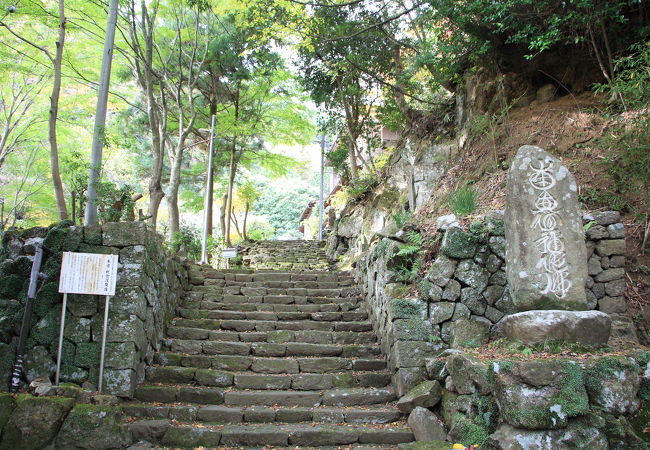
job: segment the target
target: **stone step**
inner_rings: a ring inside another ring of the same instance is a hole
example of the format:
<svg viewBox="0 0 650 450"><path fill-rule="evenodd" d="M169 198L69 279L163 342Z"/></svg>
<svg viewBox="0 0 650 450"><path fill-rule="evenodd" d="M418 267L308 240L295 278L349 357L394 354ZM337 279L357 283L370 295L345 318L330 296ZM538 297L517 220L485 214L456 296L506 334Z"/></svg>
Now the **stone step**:
<svg viewBox="0 0 650 450"><path fill-rule="evenodd" d="M219 423L268 423L272 422L291 423L311 422L324 423L376 424L387 424L396 422L403 419L400 411L393 407L367 405L362 408L322 406L314 407L258 406L224 406L219 404L197 405L180 401L170 405L165 405L137 402L131 402L123 406L123 411L127 416L139 418L163 419Z"/></svg>
<svg viewBox="0 0 650 450"><path fill-rule="evenodd" d="M381 349L376 345L336 344L323 344L300 342L277 343L271 342L252 342L182 339L171 339L171 342L167 344L172 352L194 355L204 354L209 355L233 355L267 357L324 356L340 356L346 358L369 358L381 356Z"/></svg>
<svg viewBox="0 0 650 450"><path fill-rule="evenodd" d="M306 312L310 313L319 312L337 312L358 311L360 308L365 311L365 307L360 303L340 303L306 304L278 304L250 302L234 303L226 303L207 301L198 301L186 300L183 304L184 309L220 310L233 311L249 311L292 312Z"/></svg>
<svg viewBox="0 0 650 450"><path fill-rule="evenodd" d="M252 296L234 295L219 293L213 293L209 292L201 292L202 295L192 295L188 296L187 300L192 301L208 301L212 302L233 304L242 303L290 304L298 304L302 305L311 304L328 304L332 303L339 304L351 304L355 305L362 301L361 296L339 297L299 296L278 294L279 295ZM202 288L210 288L205 286L195 286ZM193 290L190 294L194 294Z"/></svg>
<svg viewBox="0 0 650 450"><path fill-rule="evenodd" d="M343 289L350 288L353 283L353 279L345 279L347 280L329 281L269 281L263 282L259 281L247 282L239 281L223 280L223 283L217 283L213 285L221 285L221 287L229 288L252 289L281 288L290 289L288 288L301 289Z"/></svg>
<svg viewBox="0 0 650 450"><path fill-rule="evenodd" d="M290 406L315 407L319 406L348 407L384 404L394 401L396 397L392 388L388 387L375 388L367 387L339 388L320 390L257 389L226 389L220 394L213 389L204 399L198 398L203 394L200 390L192 392L191 387L173 386L159 385L142 385L137 388L134 395L137 400L158 403L173 403L177 401L183 401L194 403L198 401L204 402L210 399L212 405L218 404L228 406L246 407L259 406ZM228 382L224 377L224 386ZM173 382L176 380L167 380Z"/></svg>
<svg viewBox="0 0 650 450"><path fill-rule="evenodd" d="M372 324L368 321L327 321L309 320L287 321L261 320L231 320L211 319L206 317L210 311L180 309L182 318L177 318L172 321L172 325L176 326L191 327L193 323L201 323L200 328L215 330L228 330L241 332L248 331L258 331L291 330L295 331L306 330L329 331L343 331L364 332L372 330ZM192 320L183 321L183 318Z"/></svg>
<svg viewBox="0 0 650 450"><path fill-rule="evenodd" d="M259 332L253 331L242 332L222 330L214 330L202 327L204 320L176 319L175 324L169 327L166 335L171 338L201 340L227 341L234 342L262 342L277 343L300 342L319 344L376 344L376 335L371 332L339 332L306 330L302 331L284 330L263 331ZM212 326L214 321L207 319L203 319L211 322L207 326Z"/></svg>
<svg viewBox="0 0 650 450"><path fill-rule="evenodd" d="M321 282L347 280L353 279L353 276L348 272L316 271L284 271L262 270L239 269L229 270L201 269L205 279L221 279L229 281L252 282L287 281L314 281Z"/></svg>
<svg viewBox="0 0 650 450"><path fill-rule="evenodd" d="M356 371L383 371L388 367L385 359L375 359L371 358L357 359L337 357L268 358L247 356L225 355L207 356L209 355L182 356L172 353L158 353L155 360L166 364L147 367L147 376L149 381L164 382L192 383L196 382L206 385L232 385L233 372L242 372L247 371L259 374L288 374L311 373L315 374L332 373L349 370ZM225 381L213 381L209 384L212 378ZM181 363L186 366L172 365Z"/></svg>
<svg viewBox="0 0 650 450"><path fill-rule="evenodd" d="M209 448L222 447L286 447L290 446L302 448L309 447L349 445L354 444L393 445L414 441L413 433L403 424L392 424L388 426L343 424L333 425L291 424L282 425L278 424L222 425L205 426L205 424L173 423L164 428L164 433L158 443L164 446L189 448L205 447ZM130 431L138 437L138 421L129 424Z"/></svg>
<svg viewBox="0 0 650 450"><path fill-rule="evenodd" d="M318 288L289 288L283 287L247 288L243 288L236 286L225 286L209 285L194 285L191 292L200 292L204 294L203 299L215 301L212 297L229 296L235 296L259 299L264 297L273 296L308 297L342 298L359 297L359 292L357 288L349 288L349 287L330 289Z"/></svg>
<svg viewBox="0 0 650 450"><path fill-rule="evenodd" d="M337 387L349 387L384 388L390 384L390 375L386 370L376 371L355 371L320 373L296 373L292 374L280 373L257 373L253 371L230 371L226 369L216 369L166 365L152 366L147 369L147 379L149 383L166 383L195 384L211 387L233 387L243 389L283 389L304 390L331 389ZM196 358L188 357L182 357L180 362L190 363L197 362ZM161 389L148 388L144 390L150 392L158 390L169 391L169 388ZM208 358L197 361L212 364ZM158 355L157 360L164 360L165 356ZM173 390L177 390L175 386Z"/></svg>
<svg viewBox="0 0 650 450"><path fill-rule="evenodd" d="M277 311L236 311L224 309L209 310L181 308L178 312L183 317L195 317L199 314L202 318L232 320L252 320L275 321L286 321L307 320L332 322L336 321L347 322L358 322L368 320L368 313L364 311L308 312L293 311L287 312ZM201 311L200 314L195 311Z"/></svg>

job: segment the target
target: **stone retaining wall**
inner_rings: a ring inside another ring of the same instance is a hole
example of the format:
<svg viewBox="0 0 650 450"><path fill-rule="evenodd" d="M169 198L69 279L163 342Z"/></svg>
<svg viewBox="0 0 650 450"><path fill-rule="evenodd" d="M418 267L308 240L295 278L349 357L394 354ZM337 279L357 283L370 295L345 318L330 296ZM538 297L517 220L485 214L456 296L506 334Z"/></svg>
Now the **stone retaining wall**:
<svg viewBox="0 0 650 450"><path fill-rule="evenodd" d="M424 358L437 355L445 347L472 347L487 343L490 333L504 316L517 312L506 285L505 258L505 242L502 212L497 212L480 220L474 221L464 231L453 218L439 221L442 228L439 249L423 278L416 283L418 293L414 296L406 285L397 281L397 270L404 260L395 255L403 240L400 233L382 239L369 249L357 264L357 279L363 287L375 329L380 337L382 348L389 358L390 366L394 373L393 381L400 396L425 377ZM629 319L624 315L626 309L623 294L625 286L625 231L618 212L604 212L593 216L585 216L586 240L589 259L589 276L586 286L590 309L597 309L613 315L613 326L616 333L635 338ZM455 326L461 319L463 326Z"/></svg>
<svg viewBox="0 0 650 450"><path fill-rule="evenodd" d="M154 352L160 348L165 325L171 318L187 284L187 269L179 259L169 255L164 246L162 237L142 222L109 223L102 226L76 227L63 222L53 227L6 231L4 235L0 271L0 389L6 388L15 355L15 347L22 317L35 242L41 241L55 253L46 255L41 269L49 278L40 285L34 305L33 322L27 348L27 357L24 374L25 383L41 377L54 380L62 297L57 291L62 251L70 251L119 255L118 280L116 294L110 302L104 384L106 393L130 398L137 384L144 379L145 365L152 362ZM69 295L64 340L61 381L93 387L97 386L100 346L103 324L104 297Z"/></svg>
<svg viewBox="0 0 650 450"><path fill-rule="evenodd" d="M584 355L580 358L561 356L508 354L508 348L494 351L501 356L478 355L450 350L443 357L427 359L428 380L420 383L398 402L399 409L410 414L408 421L417 439L429 441L446 439L466 445L479 444L480 448L512 449L533 448L540 450L647 448L650 433L647 428L648 409L650 397L650 352L635 351L627 355Z"/></svg>

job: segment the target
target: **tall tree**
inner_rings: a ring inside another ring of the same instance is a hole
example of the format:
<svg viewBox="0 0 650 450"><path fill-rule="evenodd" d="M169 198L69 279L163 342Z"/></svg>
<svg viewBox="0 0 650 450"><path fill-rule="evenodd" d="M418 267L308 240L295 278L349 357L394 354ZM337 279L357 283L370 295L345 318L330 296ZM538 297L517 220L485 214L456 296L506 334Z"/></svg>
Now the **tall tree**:
<svg viewBox="0 0 650 450"><path fill-rule="evenodd" d="M52 11L46 11L46 14L57 18L57 37L54 54L47 47L40 45L23 33L17 30L4 19L0 21L0 27L4 27L11 35L20 41L40 51L47 59L52 66L53 80L50 98L50 106L48 124L48 138L50 150L50 168L56 201L59 219L64 220L68 218L68 214L65 200L64 191L59 168L59 155L57 139L57 122L59 110L59 99L61 90L63 53L66 36L66 21L64 0L57 0L57 14ZM41 8L41 5L31 5L28 9Z"/></svg>

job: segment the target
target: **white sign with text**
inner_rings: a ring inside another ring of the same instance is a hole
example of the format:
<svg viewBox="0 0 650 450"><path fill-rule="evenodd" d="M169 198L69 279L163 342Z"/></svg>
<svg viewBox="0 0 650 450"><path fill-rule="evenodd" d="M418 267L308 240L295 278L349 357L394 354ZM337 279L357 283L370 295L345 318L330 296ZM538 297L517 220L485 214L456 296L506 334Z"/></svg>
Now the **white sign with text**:
<svg viewBox="0 0 650 450"><path fill-rule="evenodd" d="M59 293L80 294L112 296L115 295L115 290L117 277L118 259L118 255L93 254L83 253L63 252L59 289Z"/></svg>
<svg viewBox="0 0 650 450"><path fill-rule="evenodd" d="M222 251L222 256L227 259L234 258L237 256L237 249L235 248L224 248Z"/></svg>

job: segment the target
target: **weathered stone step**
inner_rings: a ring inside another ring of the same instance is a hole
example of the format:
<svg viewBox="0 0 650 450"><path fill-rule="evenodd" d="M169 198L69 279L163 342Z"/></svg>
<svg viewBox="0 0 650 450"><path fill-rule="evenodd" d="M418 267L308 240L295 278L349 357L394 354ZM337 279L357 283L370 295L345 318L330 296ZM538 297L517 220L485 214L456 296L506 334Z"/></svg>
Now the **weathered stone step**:
<svg viewBox="0 0 650 450"><path fill-rule="evenodd" d="M167 329L167 336L172 338L202 340L227 341L283 343L294 342L301 342L319 344L373 344L377 341L375 334L371 332L341 332L306 330L302 331L284 330L262 331L248 331L242 332L223 330L214 330L202 327L204 320L176 319L175 324ZM209 319L203 319L209 321L208 326L213 326L213 321Z"/></svg>
<svg viewBox="0 0 650 450"><path fill-rule="evenodd" d="M343 297L327 297L311 296L275 295L269 295L257 297L253 296L235 295L230 295L219 293L213 293L209 292L202 292L201 298L197 298L193 296L188 296L188 301L206 301L231 304L236 303L256 303L279 304L295 304L299 305L316 304L328 304L332 303L341 304L351 304L356 305L363 299L359 296ZM198 287L209 289L211 286L200 286Z"/></svg>
<svg viewBox="0 0 650 450"><path fill-rule="evenodd" d="M346 358L358 358L377 357L381 355L381 349L376 345L356 345L318 344L299 342L279 343L203 340L172 339L170 347L172 352L182 353L192 355L233 355L267 357L318 356L340 356Z"/></svg>
<svg viewBox="0 0 650 450"><path fill-rule="evenodd" d="M310 270L294 271L256 270L247 269L217 270L209 268L201 271L205 279L221 279L230 281L251 282L290 281L321 281L325 282L332 281L350 280L354 278L349 272L321 271L308 271Z"/></svg>
<svg viewBox="0 0 650 450"><path fill-rule="evenodd" d="M164 419L206 422L227 423L269 423L273 422L290 423L310 422L327 423L374 424L386 424L396 422L403 418L399 410L393 407L388 407L380 405L367 405L362 408L322 406L314 407L252 406L230 407L217 404L211 404L207 406L198 406L194 404L184 404L177 402L173 405L163 405L147 403L132 402L123 406L123 410L126 415L139 418Z"/></svg>
<svg viewBox="0 0 650 450"><path fill-rule="evenodd" d="M306 312L310 313L319 312L337 312L356 311L363 306L358 303L335 303L313 304L276 304L251 302L233 303L224 303L208 301L202 301L196 302L190 301L186 301L183 306L186 309L218 310L235 311L260 311L283 312Z"/></svg>
<svg viewBox="0 0 650 450"><path fill-rule="evenodd" d="M202 310L181 308L178 313L184 317L190 316L194 317L197 315L196 311L201 311L200 315L204 318L230 320L253 320L276 321L285 321L308 320L333 322L335 321L348 322L355 321L357 322L367 320L369 315L365 311L305 312L294 311L288 312L276 311L236 311L220 309L221 310Z"/></svg>
<svg viewBox="0 0 650 450"><path fill-rule="evenodd" d="M394 401L396 397L391 387L373 388L360 387L352 388L339 388L320 390L257 389L248 388L244 390L238 389L230 389L222 390L221 394L213 389L207 393L204 401L196 397L201 395L201 390L193 391L191 387L156 385L143 385L136 389L135 398L142 401L165 403L172 403L177 401L194 403L198 400L205 402L210 399L210 405L219 405L243 407L264 406L293 406L314 407L321 406L348 407L383 404ZM224 386L229 381L224 377ZM249 386L254 384L246 382ZM245 375L250 379L251 375Z"/></svg>
<svg viewBox="0 0 650 450"><path fill-rule="evenodd" d="M159 442L163 446L192 448L201 447L214 448L220 446L239 446L249 448L253 446L269 447L305 447L334 446L356 444L368 444L391 445L414 441L413 433L404 425L396 424L392 426L359 425L324 425L298 424L275 425L267 424L233 425L215 425L211 426L173 423L161 428L163 432ZM132 433L136 436L140 436L138 431L139 421L129 424Z"/></svg>
<svg viewBox="0 0 650 450"><path fill-rule="evenodd" d="M244 295L260 295L258 294L247 294L247 290L256 289L278 288L291 289L349 289L353 283L353 279L347 279L335 281L256 281L250 282L231 280L223 280L223 283L214 283L213 285L220 285L230 291L240 289Z"/></svg>
<svg viewBox="0 0 650 450"><path fill-rule="evenodd" d="M229 330L241 332L246 331L258 331L291 330L295 331L306 330L329 331L344 331L363 332L372 330L372 324L368 321L350 321L342 322L336 321L332 322L311 320L289 321L257 320L232 320L210 319L205 316L209 311L193 310L180 310L183 317L201 323L201 328L215 330L219 329L224 330ZM185 322L179 319L173 319L172 325L179 326L190 327L192 322ZM199 321L195 319L204 319Z"/></svg>
<svg viewBox="0 0 650 450"><path fill-rule="evenodd" d="M350 371L346 372L279 374L258 373L250 371L230 371L222 369L214 369L177 366L152 366L148 369L147 378L150 383L189 383L212 387L233 387L243 389L282 389L305 390L330 389L338 387L353 387L380 388L387 387L390 383L390 374L386 371ZM174 398L170 392L178 392L178 386L164 387L148 385L142 388L144 392L163 392L163 398ZM182 357L181 362L196 362L190 357ZM157 355L157 359L161 359L161 355Z"/></svg>
<svg viewBox="0 0 650 450"><path fill-rule="evenodd" d="M268 357L317 356L339 356L347 358L364 358L381 356L381 350L377 345L335 344L321 344L298 342L278 343L204 340L184 339L172 339L169 347L172 352L194 355L204 354L209 355L234 355Z"/></svg>
<svg viewBox="0 0 650 450"><path fill-rule="evenodd" d="M205 355L181 356L171 353L157 353L156 361L167 362L165 366L151 366L147 368L147 379L154 382L191 383L196 382L203 385L228 386L232 385L233 372L241 372L248 371L260 374L288 374L309 373L313 374L334 373L347 370L360 371L381 371L386 369L387 365L386 361L382 359L357 359L337 357L267 358L246 356L222 355L211 356ZM179 363L187 366L170 365Z"/></svg>
<svg viewBox="0 0 650 450"><path fill-rule="evenodd" d="M317 297L334 298L347 298L359 295L359 289L347 287L333 289L315 288L274 287L254 288L241 288L237 286L222 286L206 284L194 286L190 293L199 292L204 294L202 299L211 299L207 297L232 296L240 296L250 298L259 298L269 296Z"/></svg>

